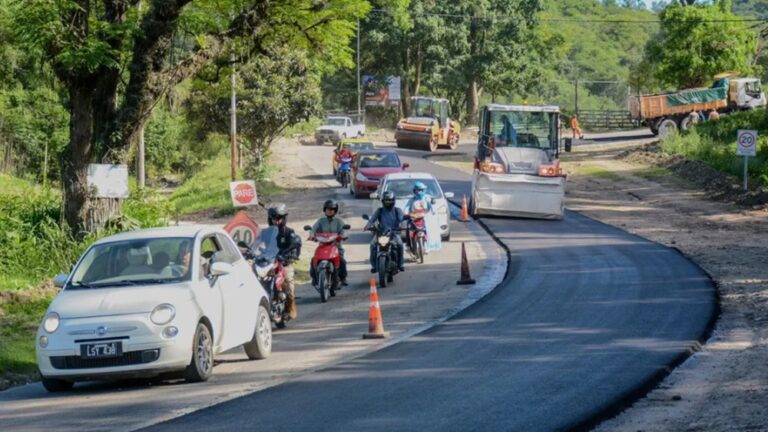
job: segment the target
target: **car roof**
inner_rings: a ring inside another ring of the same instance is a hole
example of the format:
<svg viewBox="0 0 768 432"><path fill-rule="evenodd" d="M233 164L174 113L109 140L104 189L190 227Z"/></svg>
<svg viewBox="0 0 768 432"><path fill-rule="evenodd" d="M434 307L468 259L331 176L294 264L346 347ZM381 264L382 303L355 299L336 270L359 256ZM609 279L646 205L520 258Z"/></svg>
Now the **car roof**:
<svg viewBox="0 0 768 432"><path fill-rule="evenodd" d="M523 105L511 105L493 104L485 105L489 111L522 112L540 112L559 113L560 111L558 106Z"/></svg>
<svg viewBox="0 0 768 432"><path fill-rule="evenodd" d="M393 173L387 174L384 178L389 180L410 179L428 179L437 180L432 174L421 172L399 172L397 173Z"/></svg>
<svg viewBox="0 0 768 432"><path fill-rule="evenodd" d="M142 229L115 234L98 240L95 244L106 243L110 242L140 239L163 238L186 237L195 237L201 233L218 232L223 232L222 228L217 225L192 224L187 225Z"/></svg>
<svg viewBox="0 0 768 432"><path fill-rule="evenodd" d="M365 149L358 152L358 155L363 156L363 155L372 154L376 154L389 153L393 154L398 155L397 151L396 151L392 149L381 149L375 148L373 149Z"/></svg>

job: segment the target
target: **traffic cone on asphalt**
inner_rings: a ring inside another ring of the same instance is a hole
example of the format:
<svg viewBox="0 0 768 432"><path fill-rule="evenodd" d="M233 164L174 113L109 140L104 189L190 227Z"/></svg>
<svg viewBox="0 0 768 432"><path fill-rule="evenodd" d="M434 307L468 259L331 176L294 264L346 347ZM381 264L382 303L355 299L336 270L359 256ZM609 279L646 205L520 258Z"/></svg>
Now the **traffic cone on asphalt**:
<svg viewBox="0 0 768 432"><path fill-rule="evenodd" d="M463 222L469 222L468 207L466 195L463 195L461 211L461 219L459 219Z"/></svg>
<svg viewBox="0 0 768 432"><path fill-rule="evenodd" d="M456 281L458 285L462 285L475 284L475 280L471 278L470 274L469 265L466 253L465 246L464 242L462 242L461 257L461 275L460 280Z"/></svg>
<svg viewBox="0 0 768 432"><path fill-rule="evenodd" d="M370 278L370 296L369 319L369 329L368 333L363 334L363 339L380 339L389 337L390 333L384 331L383 321L380 308L377 291L375 278Z"/></svg>

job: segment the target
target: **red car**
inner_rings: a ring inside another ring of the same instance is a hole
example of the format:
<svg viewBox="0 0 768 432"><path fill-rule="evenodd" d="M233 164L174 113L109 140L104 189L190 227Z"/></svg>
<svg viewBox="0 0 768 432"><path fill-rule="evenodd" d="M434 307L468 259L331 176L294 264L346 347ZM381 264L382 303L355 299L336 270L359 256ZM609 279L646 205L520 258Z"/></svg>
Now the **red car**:
<svg viewBox="0 0 768 432"><path fill-rule="evenodd" d="M408 168L409 164L401 162L396 151L383 149L360 151L356 156L353 162L352 169L352 180L350 184L350 193L357 198L361 198L368 197L370 193L375 191L378 187L380 179L387 174L401 172Z"/></svg>

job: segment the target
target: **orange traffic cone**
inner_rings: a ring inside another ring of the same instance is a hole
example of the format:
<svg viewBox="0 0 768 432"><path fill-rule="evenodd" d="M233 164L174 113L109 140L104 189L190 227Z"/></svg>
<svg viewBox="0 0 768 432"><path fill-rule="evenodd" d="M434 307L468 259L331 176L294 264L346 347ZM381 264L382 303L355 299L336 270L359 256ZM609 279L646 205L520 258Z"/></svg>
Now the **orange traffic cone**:
<svg viewBox="0 0 768 432"><path fill-rule="evenodd" d="M362 335L363 339L380 339L389 337L390 333L384 331L383 321L380 308L377 291L375 278L370 278L370 296L369 319L369 332Z"/></svg>
<svg viewBox="0 0 768 432"><path fill-rule="evenodd" d="M461 211L461 219L459 219L463 222L469 222L468 207L466 195L463 195Z"/></svg>
<svg viewBox="0 0 768 432"><path fill-rule="evenodd" d="M466 253L465 246L464 242L462 242L461 259L461 275L460 280L456 281L458 285L462 285L475 284L475 280L471 278L470 273L468 261Z"/></svg>

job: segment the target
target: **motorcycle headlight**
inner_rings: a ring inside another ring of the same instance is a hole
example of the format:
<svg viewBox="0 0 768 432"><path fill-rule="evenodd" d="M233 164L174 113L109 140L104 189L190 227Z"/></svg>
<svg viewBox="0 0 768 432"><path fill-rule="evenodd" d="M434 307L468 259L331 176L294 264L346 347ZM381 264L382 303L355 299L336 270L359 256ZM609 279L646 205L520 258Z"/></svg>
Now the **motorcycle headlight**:
<svg viewBox="0 0 768 432"><path fill-rule="evenodd" d="M387 246L390 242L390 238L387 236L381 236L380 238L379 236L377 242L378 240L379 245L383 247Z"/></svg>
<svg viewBox="0 0 768 432"><path fill-rule="evenodd" d="M256 272L257 276L261 278L265 278L269 273L270 269L269 267L256 267Z"/></svg>
<svg viewBox="0 0 768 432"><path fill-rule="evenodd" d="M60 324L60 316L55 312L50 312L44 319L43 327L46 332L50 333L54 333L58 328Z"/></svg>
<svg viewBox="0 0 768 432"><path fill-rule="evenodd" d="M368 181L367 177L365 177L362 173L358 171L356 175L356 179L359 181Z"/></svg>
<svg viewBox="0 0 768 432"><path fill-rule="evenodd" d="M150 316L150 320L157 325L164 325L172 321L175 317L176 312L174 306L170 304L164 303L166 304L161 304L154 308Z"/></svg>

